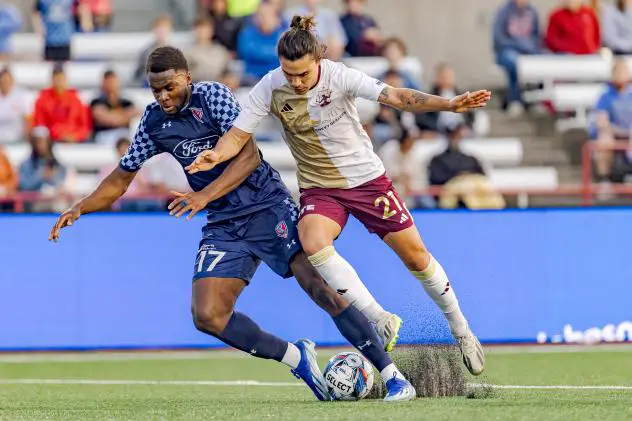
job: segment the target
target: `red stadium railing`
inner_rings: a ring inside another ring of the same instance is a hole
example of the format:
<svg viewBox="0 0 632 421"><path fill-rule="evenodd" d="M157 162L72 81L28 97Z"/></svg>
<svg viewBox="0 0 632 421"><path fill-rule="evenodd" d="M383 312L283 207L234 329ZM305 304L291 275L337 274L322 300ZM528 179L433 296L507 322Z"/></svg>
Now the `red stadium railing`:
<svg viewBox="0 0 632 421"><path fill-rule="evenodd" d="M627 142L618 142L604 145L596 143L588 143L583 146L582 153L582 165L581 182L577 184L563 184L554 189L515 188L511 189L496 189L495 191L507 197L516 197L519 207L527 207L530 196L551 197L581 197L583 206L589 206L594 204L595 198L601 191L602 187L598 184L592 182L592 156L595 151L604 150L625 150L632 149L632 145ZM15 212L23 212L27 203L48 203L60 200L70 202L78 200L80 196L69 194L62 194L52 197L36 192L21 192L0 198L0 204L13 203ZM129 201L147 199L166 201L172 199L172 195L136 195L124 195L119 201ZM632 185L623 183L611 185L610 192L615 195L624 196L629 195L632 199ZM432 186L424 190L409 192L408 196L440 196L444 189L439 186Z"/></svg>

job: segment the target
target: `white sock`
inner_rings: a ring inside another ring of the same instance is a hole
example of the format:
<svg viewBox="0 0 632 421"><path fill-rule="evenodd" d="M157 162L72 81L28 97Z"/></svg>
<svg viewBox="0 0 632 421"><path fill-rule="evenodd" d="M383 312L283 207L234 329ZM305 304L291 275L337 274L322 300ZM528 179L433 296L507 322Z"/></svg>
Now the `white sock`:
<svg viewBox="0 0 632 421"><path fill-rule="evenodd" d="M404 378L401 374L397 368L394 363L391 363L380 372L380 374L385 384L388 380L389 380L393 378L395 376L403 379Z"/></svg>
<svg viewBox="0 0 632 421"><path fill-rule="evenodd" d="M377 302L360 279L354 268L338 254L333 246L328 246L308 258L310 262L316 270L329 285L346 299L355 307L363 313L370 321L375 322L386 312Z"/></svg>
<svg viewBox="0 0 632 421"><path fill-rule="evenodd" d="M296 369L300 362L301 358L301 354L299 349L292 343L288 343L288 347L286 352L283 357L281 362L286 365L292 369Z"/></svg>
<svg viewBox="0 0 632 421"><path fill-rule="evenodd" d="M468 325L463 313L461 312L457 298L444 269L434 257L432 257L429 266L424 270L420 272L410 271L422 284L425 290L431 298L444 313L454 336L462 336L466 333Z"/></svg>

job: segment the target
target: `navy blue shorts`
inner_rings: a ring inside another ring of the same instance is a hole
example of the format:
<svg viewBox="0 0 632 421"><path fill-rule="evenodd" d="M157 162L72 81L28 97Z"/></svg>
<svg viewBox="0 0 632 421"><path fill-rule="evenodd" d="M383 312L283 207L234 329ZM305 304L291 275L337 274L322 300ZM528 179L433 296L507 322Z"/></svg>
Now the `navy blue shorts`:
<svg viewBox="0 0 632 421"><path fill-rule="evenodd" d="M298 208L290 197L273 206L246 216L206 225L203 229L203 238L200 242L194 269L193 280L209 277L220 278L237 278L249 283L261 261L265 262L273 271L285 278L292 277L290 262L295 255L302 250L298 234Z"/></svg>

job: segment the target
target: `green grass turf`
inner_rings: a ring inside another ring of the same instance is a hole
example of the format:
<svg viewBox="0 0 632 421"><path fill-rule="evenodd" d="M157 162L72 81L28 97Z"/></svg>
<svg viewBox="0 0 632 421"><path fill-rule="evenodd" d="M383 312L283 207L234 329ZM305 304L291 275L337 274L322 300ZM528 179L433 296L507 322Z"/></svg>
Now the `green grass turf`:
<svg viewBox="0 0 632 421"><path fill-rule="evenodd" d="M387 404L376 400L346 403L336 402L316 403L306 387L163 385L84 385L0 384L0 420L263 420L267 419L282 420L316 419L323 420L464 420L471 421L486 420L578 420L619 421L632 420L632 390L499 390L485 399L468 399L463 397L423 399L401 404ZM224 352L210 352L197 358L181 359L157 359L107 360L76 362L41 362L0 363L0 379L81 379L110 380L255 380L271 382L295 382L287 369L276 363ZM471 377L467 380L510 385L607 385L632 386L632 349L594 352L509 353L491 352L488 356L487 374L483 379ZM334 351L321 350L322 357L329 357Z"/></svg>

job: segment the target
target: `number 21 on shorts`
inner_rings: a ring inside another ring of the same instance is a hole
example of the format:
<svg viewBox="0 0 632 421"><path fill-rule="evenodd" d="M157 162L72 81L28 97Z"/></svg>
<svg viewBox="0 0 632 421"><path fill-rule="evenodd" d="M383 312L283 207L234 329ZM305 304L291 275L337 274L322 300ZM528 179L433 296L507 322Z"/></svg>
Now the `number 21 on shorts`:
<svg viewBox="0 0 632 421"><path fill-rule="evenodd" d="M383 206L383 214L382 219L386 220L391 218L399 212L404 212L406 209L406 213L410 214L404 202L403 206L398 199L392 191L388 191L386 196L381 196L376 199L374 203L375 207ZM391 199L392 199L397 209L391 209Z"/></svg>
<svg viewBox="0 0 632 421"><path fill-rule="evenodd" d="M199 254L199 258L197 266L197 271L198 273L203 271L207 272L211 272L217 265L220 261L227 253L223 251L209 250L201 250ZM205 262L207 259L208 256L210 261L208 267L204 267Z"/></svg>

